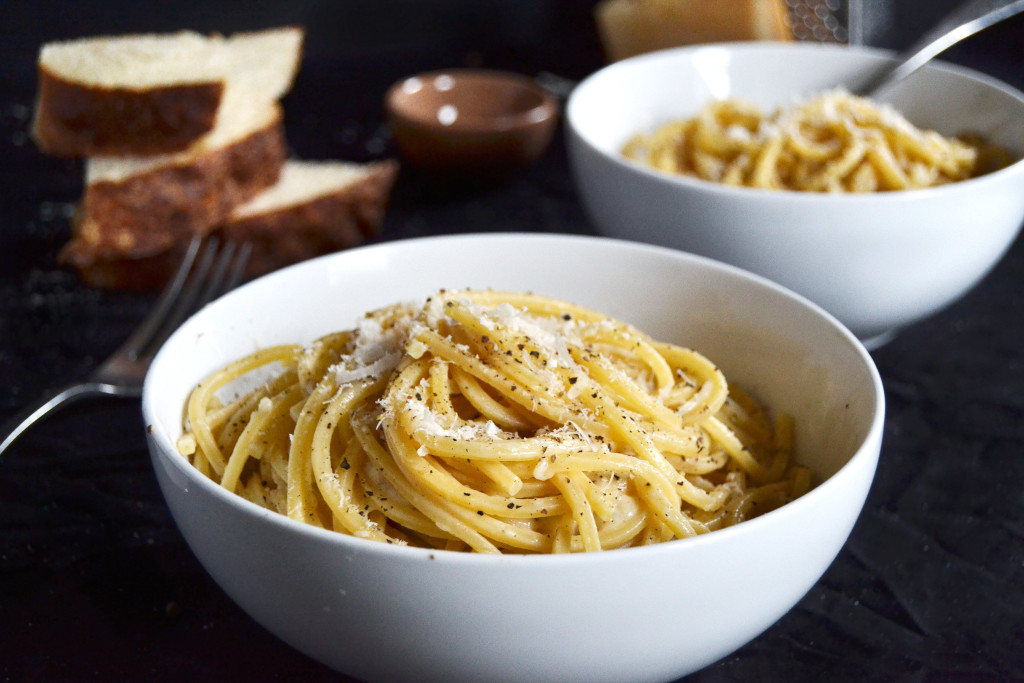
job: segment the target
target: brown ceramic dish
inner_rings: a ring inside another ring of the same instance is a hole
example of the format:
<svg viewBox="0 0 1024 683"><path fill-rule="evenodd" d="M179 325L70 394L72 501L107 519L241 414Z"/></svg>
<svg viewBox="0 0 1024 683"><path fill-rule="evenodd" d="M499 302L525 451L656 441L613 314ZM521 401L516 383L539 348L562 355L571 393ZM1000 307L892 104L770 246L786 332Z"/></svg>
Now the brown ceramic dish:
<svg viewBox="0 0 1024 683"><path fill-rule="evenodd" d="M396 145L406 160L422 170L450 174L491 176L524 167L541 155L551 140L558 117L559 105L557 98L528 77L508 72L477 69L454 69L419 74L395 83L386 93L386 108Z"/></svg>

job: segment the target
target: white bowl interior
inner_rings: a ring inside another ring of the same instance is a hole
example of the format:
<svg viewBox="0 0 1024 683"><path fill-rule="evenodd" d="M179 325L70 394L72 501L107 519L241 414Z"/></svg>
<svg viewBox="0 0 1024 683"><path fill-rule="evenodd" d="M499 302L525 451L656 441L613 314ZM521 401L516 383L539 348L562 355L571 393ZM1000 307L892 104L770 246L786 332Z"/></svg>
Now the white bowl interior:
<svg viewBox="0 0 1024 683"><path fill-rule="evenodd" d="M842 85L853 86L892 58L889 52L877 49L828 46L802 43L775 45L744 43L683 48L642 55L607 67L584 81L573 93L566 110L573 128L595 147L618 158L623 145L637 132L650 131L665 123L694 115L711 100L738 97L754 103L769 113L776 107L793 105L801 99ZM933 129L945 135L957 135L968 131L978 133L1020 158L1024 158L1024 102L1013 88L971 70L936 60L883 96L918 127Z"/></svg>
<svg viewBox="0 0 1024 683"><path fill-rule="evenodd" d="M880 379L868 354L849 332L813 305L768 282L723 265L668 249L599 238L507 234L419 239L367 247L317 259L255 281L213 303L184 324L159 353L147 378L143 405L157 476L182 532L211 574L239 604L279 637L312 656L350 674L373 679L464 680L562 680L574 674L593 680L670 680L712 662L753 637L789 609L823 572L845 541L867 493L880 446L884 404ZM258 347L285 342L305 342L327 332L348 328L363 312L395 301L421 300L438 289L463 287L529 290L585 304L638 325L656 337L694 346L716 361L727 375L779 409L797 415L799 458L814 469L820 486L790 505L739 526L681 543L573 557L488 557L393 547L305 527L243 501L198 475L174 449L187 393L206 373ZM614 624L616 647L573 626L597 620ZM706 582L707 591L679 591L680 571ZM709 613L706 623L677 623L687 609ZM664 629L671 626L678 635L666 649ZM753 571L748 554L761 558Z"/></svg>

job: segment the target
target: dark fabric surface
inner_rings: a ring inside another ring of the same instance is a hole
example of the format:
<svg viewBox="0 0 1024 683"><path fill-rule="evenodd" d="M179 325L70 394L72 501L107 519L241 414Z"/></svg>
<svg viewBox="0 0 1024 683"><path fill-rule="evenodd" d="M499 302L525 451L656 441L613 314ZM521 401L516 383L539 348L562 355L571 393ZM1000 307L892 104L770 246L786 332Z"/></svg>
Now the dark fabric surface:
<svg viewBox="0 0 1024 683"><path fill-rule="evenodd" d="M827 573L793 610L752 643L688 679L700 683L755 680L1024 681L1024 294L1024 240L1019 239L990 275L960 301L872 354L884 379L888 409L882 457L870 497L849 541ZM148 295L90 290L54 263L82 184L80 163L41 156L27 137L35 84L32 67L39 42L86 32L161 30L183 27L229 31L296 21L310 26L310 51L294 91L285 100L289 144L300 158L370 160L393 153L381 110L381 94L397 77L426 68L479 63L531 73L544 69L578 79L602 64L586 2L482 2L472 6L453 0L401 8L406 21L387 23L379 15L398 12L398 1L371 13L366 3L269 3L243 12L242 5L183 3L174 16L149 14L136 3L111 3L108 23L92 3L6 3L0 7L0 57L4 58L0 99L0 419L11 415L48 387L82 377L128 334L152 303ZM345 680L278 641L238 609L201 569L173 524L150 469L137 401L95 399L69 406L29 432L0 460L0 680ZM433 187L414 173L403 170L380 240L444 233L504 230L591 233L572 184L560 134L540 163L501 186L471 189ZM1020 46L1024 24L1015 20L954 50L950 57L1024 87Z"/></svg>

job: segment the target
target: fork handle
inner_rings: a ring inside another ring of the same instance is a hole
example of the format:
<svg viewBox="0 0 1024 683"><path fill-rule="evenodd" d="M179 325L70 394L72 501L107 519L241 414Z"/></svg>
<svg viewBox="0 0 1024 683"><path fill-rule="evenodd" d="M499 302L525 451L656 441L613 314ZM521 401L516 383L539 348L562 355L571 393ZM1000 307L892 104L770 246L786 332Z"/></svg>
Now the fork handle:
<svg viewBox="0 0 1024 683"><path fill-rule="evenodd" d="M125 396L123 388L108 384L96 382L85 382L68 385L49 392L45 394L35 402L27 406L23 410L8 421L4 428L4 437L0 447L0 460L9 447L17 438L21 434L33 424L55 409L62 405L84 397L105 395L112 396Z"/></svg>
<svg viewBox="0 0 1024 683"><path fill-rule="evenodd" d="M955 8L943 19L898 55L896 62L885 67L868 81L855 89L854 93L866 96L876 95L892 83L904 78L953 45L966 38L1024 11L1024 0L968 0Z"/></svg>

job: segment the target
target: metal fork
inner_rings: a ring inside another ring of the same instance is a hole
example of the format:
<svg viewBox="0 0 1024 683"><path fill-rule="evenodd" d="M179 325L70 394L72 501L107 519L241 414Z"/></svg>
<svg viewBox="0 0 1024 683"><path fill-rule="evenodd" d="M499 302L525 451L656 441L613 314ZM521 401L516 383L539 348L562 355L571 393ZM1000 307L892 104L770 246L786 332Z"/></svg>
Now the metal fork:
<svg viewBox="0 0 1024 683"><path fill-rule="evenodd" d="M230 241L222 243L217 237L202 240L196 237L190 244L179 268L156 302L153 309L122 345L83 381L52 390L7 422L0 448L0 459L8 447L30 426L61 405L84 397L103 396L134 398L141 396L143 382L150 363L157 350L186 317L217 297L238 285L243 277L251 249L249 244L237 245Z"/></svg>

